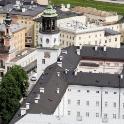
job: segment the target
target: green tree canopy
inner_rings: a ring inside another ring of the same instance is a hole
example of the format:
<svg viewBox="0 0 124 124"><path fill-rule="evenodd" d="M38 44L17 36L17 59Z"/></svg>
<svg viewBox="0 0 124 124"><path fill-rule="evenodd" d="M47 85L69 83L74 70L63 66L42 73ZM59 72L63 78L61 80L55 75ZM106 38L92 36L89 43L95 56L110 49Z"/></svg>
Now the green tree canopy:
<svg viewBox="0 0 124 124"><path fill-rule="evenodd" d="M28 77L26 73L21 66L16 65L12 67L7 73L8 74L9 73L14 77L17 82L17 84L21 91L22 96L24 97L26 93L28 86L29 86L28 81Z"/></svg>
<svg viewBox="0 0 124 124"><path fill-rule="evenodd" d="M2 119L4 123L4 124L8 124L11 119L19 107L20 105L19 100L20 102L21 97L24 97L28 87L28 77L26 73L21 66L18 66L16 65L12 67L5 75L0 83L0 116Z"/></svg>

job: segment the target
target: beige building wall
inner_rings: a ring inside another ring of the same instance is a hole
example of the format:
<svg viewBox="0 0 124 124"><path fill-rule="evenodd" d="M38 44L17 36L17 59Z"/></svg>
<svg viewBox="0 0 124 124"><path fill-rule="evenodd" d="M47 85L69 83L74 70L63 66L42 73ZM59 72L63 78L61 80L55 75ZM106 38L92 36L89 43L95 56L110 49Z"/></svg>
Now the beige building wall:
<svg viewBox="0 0 124 124"><path fill-rule="evenodd" d="M41 5L48 5L48 0L37 0L37 3Z"/></svg>
<svg viewBox="0 0 124 124"><path fill-rule="evenodd" d="M35 43L34 41L34 46L37 46L38 44L38 38L40 26L40 23L35 21L34 26L34 39Z"/></svg>
<svg viewBox="0 0 124 124"><path fill-rule="evenodd" d="M103 30L99 31L95 31L86 33L77 33L77 34L72 32L68 32L63 30L61 30L60 35L60 42L62 47L66 47L70 46L74 44L76 46L84 45L83 46L91 45L95 46L96 45L98 46L102 46L107 45L105 46L110 47L119 48L120 46L121 34L113 35L106 36L105 33L105 31Z"/></svg>
<svg viewBox="0 0 124 124"><path fill-rule="evenodd" d="M25 49L25 35L26 29L24 28L18 31L13 33L13 39L15 47L17 51L21 51L21 50Z"/></svg>
<svg viewBox="0 0 124 124"><path fill-rule="evenodd" d="M25 26L26 27L25 34L26 32L25 37L26 35L25 41L26 45L33 46L35 46L36 42L35 44L35 24L34 19L40 17L42 14L42 12L40 13L34 17L29 16L17 15L11 15L13 22L11 23L18 23ZM4 21L3 20L5 19L6 14L0 14L0 23Z"/></svg>

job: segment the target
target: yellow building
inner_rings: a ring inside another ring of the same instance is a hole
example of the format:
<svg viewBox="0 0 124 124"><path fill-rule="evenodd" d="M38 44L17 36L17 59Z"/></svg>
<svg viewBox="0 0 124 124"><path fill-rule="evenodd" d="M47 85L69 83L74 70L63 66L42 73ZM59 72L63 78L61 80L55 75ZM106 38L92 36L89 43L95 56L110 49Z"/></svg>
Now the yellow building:
<svg viewBox="0 0 124 124"><path fill-rule="evenodd" d="M17 51L21 51L21 50L25 49L25 37L26 27L16 24L12 24L12 28L11 26L13 36L13 40L15 47Z"/></svg>
<svg viewBox="0 0 124 124"><path fill-rule="evenodd" d="M0 22L3 22L3 20L5 17L6 13L6 9L11 10L10 13L13 20L12 24L13 23L16 23L24 25L26 28L25 40L25 44L27 47L30 46L35 46L36 44L34 40L35 39L34 36L34 29L35 25L34 27L35 24L34 19L39 17L41 16L43 11L45 7L45 6L38 5L36 4L31 4L30 2L30 5L21 5L23 4L19 1L17 1L15 5L10 4L13 6L7 5L2 7L0 11Z"/></svg>

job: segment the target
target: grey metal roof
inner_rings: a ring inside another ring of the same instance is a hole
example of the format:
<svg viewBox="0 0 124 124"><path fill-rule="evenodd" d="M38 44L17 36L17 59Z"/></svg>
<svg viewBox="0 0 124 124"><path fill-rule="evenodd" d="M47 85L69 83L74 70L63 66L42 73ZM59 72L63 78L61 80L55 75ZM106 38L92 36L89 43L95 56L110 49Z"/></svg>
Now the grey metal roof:
<svg viewBox="0 0 124 124"><path fill-rule="evenodd" d="M27 9L25 10L27 11L23 12L20 10L22 9L18 10L14 9L14 8L13 4L8 4L6 5L1 8L0 9L0 14L6 14L9 9L9 13L13 15L17 15L28 16L34 17L39 14L42 13L46 6L42 5L33 5L31 8L31 5L23 5L23 7Z"/></svg>
<svg viewBox="0 0 124 124"><path fill-rule="evenodd" d="M81 50L81 54L80 52L82 59L94 59L101 60L116 61L124 61L124 54L123 54L124 52L124 48L113 48L107 47L105 52L103 49L105 48L101 47L98 47L97 51L95 51L95 47L93 46L91 47L87 46L83 46Z"/></svg>
<svg viewBox="0 0 124 124"><path fill-rule="evenodd" d="M120 57L124 58L124 48L119 48L121 49L115 48L107 48L108 51L105 53L100 47L97 52L96 50L95 53L93 47L83 47L79 56L76 52L76 51L78 47L73 46L69 46L71 47L64 48L59 56L63 56L62 62L58 57L58 61L62 63L62 67L57 66L57 62L53 64L46 68L45 72L41 75L35 86L30 93L24 102L23 101L22 107L26 107L25 106L26 103L30 103L30 109L26 112L29 113L37 114L41 113L46 114L48 115L53 114L60 102L69 84L70 85L77 85L86 86L105 87L120 88L124 88L124 78L122 79L121 80L120 75L116 74L110 74L94 73L78 72L76 76L74 73L74 69L75 70L79 62L82 57L96 57L100 59L100 57L102 58L107 57L107 59L113 60L113 58L120 61L121 58L118 57ZM15 115L10 124L12 124L23 117L20 116L20 109ZM34 100L38 93L39 94L40 94L40 99L38 103L34 103ZM40 86L41 87L45 89L45 93L40 93ZM57 88L60 88L60 92L58 95L56 92ZM68 69L69 70L66 74L64 69ZM60 74L60 76L57 75L58 71ZM124 71L122 73L124 76Z"/></svg>
<svg viewBox="0 0 124 124"><path fill-rule="evenodd" d="M56 9L58 16L57 18L60 19L72 17L76 16L80 16L82 14L78 14L74 12L70 11L62 11L60 6L55 6L54 8ZM36 19L33 21L42 22L42 17L40 17Z"/></svg>
<svg viewBox="0 0 124 124"><path fill-rule="evenodd" d="M115 31L111 29L106 28L105 31L105 36L115 35L122 34L120 32L116 31Z"/></svg>

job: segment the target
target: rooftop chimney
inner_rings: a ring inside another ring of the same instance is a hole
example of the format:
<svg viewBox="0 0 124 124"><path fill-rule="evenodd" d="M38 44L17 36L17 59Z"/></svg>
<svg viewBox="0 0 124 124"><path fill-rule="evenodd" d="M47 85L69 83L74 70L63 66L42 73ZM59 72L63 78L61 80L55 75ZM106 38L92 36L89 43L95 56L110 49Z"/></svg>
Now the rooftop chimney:
<svg viewBox="0 0 124 124"><path fill-rule="evenodd" d="M62 61L57 61L58 66L62 67Z"/></svg>
<svg viewBox="0 0 124 124"><path fill-rule="evenodd" d="M77 54L80 55L80 49L77 49Z"/></svg>
<svg viewBox="0 0 124 124"><path fill-rule="evenodd" d="M36 103L38 103L38 99L36 97L34 101Z"/></svg>
<svg viewBox="0 0 124 124"><path fill-rule="evenodd" d="M63 57L64 56L59 56L60 61L62 61Z"/></svg>
<svg viewBox="0 0 124 124"><path fill-rule="evenodd" d="M26 8L22 8L22 9L23 14L26 10Z"/></svg>
<svg viewBox="0 0 124 124"><path fill-rule="evenodd" d="M37 94L37 96L34 101L35 103L39 103L38 102L40 98L40 94Z"/></svg>
<svg viewBox="0 0 124 124"><path fill-rule="evenodd" d="M59 94L60 90L60 88L57 88L57 92L56 90L57 94Z"/></svg>
<svg viewBox="0 0 124 124"><path fill-rule="evenodd" d="M57 72L57 76L60 77L60 72Z"/></svg>
<svg viewBox="0 0 124 124"><path fill-rule="evenodd" d="M106 51L107 48L106 45L104 45L103 50L104 51Z"/></svg>
<svg viewBox="0 0 124 124"><path fill-rule="evenodd" d="M67 74L69 70L67 69L65 69L65 74Z"/></svg>
<svg viewBox="0 0 124 124"><path fill-rule="evenodd" d="M123 79L123 74L120 74L120 79Z"/></svg>
<svg viewBox="0 0 124 124"><path fill-rule="evenodd" d="M26 113L26 108L20 108L21 112L21 116L25 115Z"/></svg>
<svg viewBox="0 0 124 124"><path fill-rule="evenodd" d="M26 109L29 109L30 107L30 103L26 103Z"/></svg>
<svg viewBox="0 0 124 124"><path fill-rule="evenodd" d="M95 51L99 50L98 49L98 46L96 44L95 46Z"/></svg>
<svg viewBox="0 0 124 124"><path fill-rule="evenodd" d="M42 87L40 87L40 93L44 93L44 88Z"/></svg>
<svg viewBox="0 0 124 124"><path fill-rule="evenodd" d="M62 50L62 53L67 54L67 50Z"/></svg>

